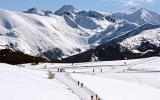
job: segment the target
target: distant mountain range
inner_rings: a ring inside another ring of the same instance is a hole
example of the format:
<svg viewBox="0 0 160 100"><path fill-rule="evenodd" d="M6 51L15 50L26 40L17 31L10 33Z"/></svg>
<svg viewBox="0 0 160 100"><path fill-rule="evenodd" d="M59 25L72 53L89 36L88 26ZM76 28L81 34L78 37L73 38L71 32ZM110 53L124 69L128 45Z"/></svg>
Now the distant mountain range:
<svg viewBox="0 0 160 100"><path fill-rule="evenodd" d="M93 56L100 60L111 60L131 58L135 58L153 56L159 55L160 39L160 15L157 13L143 8L137 9L138 8L133 8L121 11L110 13L88 10L79 11L71 5L65 5L53 13L52 11L39 10L35 7L23 12L17 12L0 9L0 51L4 49L9 49L24 53L33 56L39 56L45 58L49 60L61 60L65 62L73 62L88 61L92 60Z"/></svg>

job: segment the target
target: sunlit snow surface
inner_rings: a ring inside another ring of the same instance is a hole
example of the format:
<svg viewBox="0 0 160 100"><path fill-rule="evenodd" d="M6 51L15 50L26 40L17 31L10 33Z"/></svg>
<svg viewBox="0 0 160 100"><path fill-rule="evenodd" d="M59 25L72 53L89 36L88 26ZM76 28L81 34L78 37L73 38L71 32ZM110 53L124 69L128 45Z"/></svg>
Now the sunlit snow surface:
<svg viewBox="0 0 160 100"><path fill-rule="evenodd" d="M5 64L0 64L0 99L3 100L65 100L66 98L69 100L79 100L79 98L74 94L73 94L71 90L70 90L64 85L57 80L56 79L50 80L47 79L47 74L46 72L31 70L26 69L22 68L18 68L15 66L13 66Z"/></svg>
<svg viewBox="0 0 160 100"><path fill-rule="evenodd" d="M160 15L146 9L131 9L127 11L116 12L109 15L95 11L78 11L71 5L65 5L54 13L48 12L48 15L43 14L44 12L37 9L38 8L32 8L25 12L27 13L21 12L17 12L0 9L0 49L10 48L32 55L41 55L49 58L50 59L57 59L58 55L60 60L61 57L66 57L77 54L81 51L82 52L87 50L93 47L111 40L117 38L123 34L127 33L132 30L146 23L155 24L159 24ZM130 40L124 40L123 45L129 49L134 50L135 47L141 44L143 39L149 39L149 42L155 45L159 45L159 29L152 30L146 31L145 30L146 34L142 33L142 35L136 36ZM108 20L113 17L116 22ZM51 58L47 55L52 53ZM152 32L154 35L151 36ZM68 14L65 12L70 12ZM54 52L59 52L57 53Z"/></svg>
<svg viewBox="0 0 160 100"><path fill-rule="evenodd" d="M9 100L15 98L15 100L29 100L27 99L34 100L67 100L76 100L80 99L79 97L84 95L88 98L90 96L86 89L82 89L78 87L76 81L80 81L80 83L84 82L84 86L99 96L103 100L156 100L160 100L160 57L152 57L151 58L147 58L131 60L110 61L94 62L79 63L69 64L71 63L65 64L66 63L58 64L44 64L40 63L39 65L33 65L29 64L14 66L4 64L0 64L1 65L0 70L1 71L0 76L0 94L1 92L0 98L3 98L3 100ZM50 70L56 74L56 78L52 80L47 80L47 71ZM63 68L66 70L63 73L57 72L58 68ZM66 75L72 76L70 77ZM93 71L94 68L94 73ZM102 68L102 73L101 71Z"/></svg>

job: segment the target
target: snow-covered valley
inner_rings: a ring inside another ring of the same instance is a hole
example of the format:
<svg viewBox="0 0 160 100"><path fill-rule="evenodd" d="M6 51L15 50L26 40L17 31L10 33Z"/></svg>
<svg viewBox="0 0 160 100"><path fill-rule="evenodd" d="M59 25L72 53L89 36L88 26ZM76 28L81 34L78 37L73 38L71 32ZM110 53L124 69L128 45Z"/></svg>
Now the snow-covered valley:
<svg viewBox="0 0 160 100"><path fill-rule="evenodd" d="M159 100L160 98L160 57L152 57L148 58L129 60L107 61L96 62L76 63L52 63L54 64L46 63L39 63L38 65L26 64L18 65L14 65L0 64L0 94L0 98L4 100L29 100L27 99L34 100L65 100L66 98L72 100L91 100L91 96L93 95L93 100L96 100L96 95L102 100ZM48 75L47 74L47 70L51 70L55 75L55 79L47 79ZM64 69L66 72L58 72L58 69ZM81 87L81 83L83 83L83 87ZM80 82L78 86L78 81Z"/></svg>
<svg viewBox="0 0 160 100"><path fill-rule="evenodd" d="M93 2L86 0L81 1L55 0L54 2L47 4L48 1L41 0L37 1L28 0L22 3L14 1L16 6L14 4L9 5L11 1L4 0L6 1L1 1L0 16L0 100L160 100L160 14L157 6L152 9L150 5L157 5L155 0L99 0L93 0ZM97 6L90 11L92 5L94 7L94 2ZM73 5L60 5L65 3L70 4L71 1ZM123 8L118 6L124 4L123 9L116 9L119 8ZM25 6L26 2L30 2L29 6ZM135 5L135 7L130 7L125 5ZM103 6L104 1L108 6ZM112 2L117 4L112 7ZM23 11L17 7L23 7ZM37 7L29 8L33 5ZM102 3L98 5L98 1ZM152 4L146 6L144 4ZM58 5L62 7L57 8ZM74 7L75 4L78 8ZM77 2L77 6L74 2Z"/></svg>

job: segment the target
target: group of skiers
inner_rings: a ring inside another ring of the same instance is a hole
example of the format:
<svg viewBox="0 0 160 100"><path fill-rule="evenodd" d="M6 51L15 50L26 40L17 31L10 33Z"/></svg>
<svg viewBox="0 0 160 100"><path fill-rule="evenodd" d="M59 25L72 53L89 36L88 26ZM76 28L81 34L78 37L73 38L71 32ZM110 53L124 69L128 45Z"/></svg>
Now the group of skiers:
<svg viewBox="0 0 160 100"><path fill-rule="evenodd" d="M65 69L63 68L59 68L58 67L57 72L65 72ZM79 85L82 89L84 87L83 83L80 83L80 81L77 81L78 87ZM96 99L95 100L100 100L99 96L96 94L95 97ZM94 97L92 94L90 97L91 100L94 100ZM95 69L93 69L92 71L94 74L95 70ZM44 68L46 69L47 67L45 64ZM100 73L101 72L104 70L100 69ZM74 70L74 72L75 72L75 71Z"/></svg>
<svg viewBox="0 0 160 100"><path fill-rule="evenodd" d="M102 68L101 70L100 68L100 72L103 72ZM92 72L95 72L95 69L93 69Z"/></svg>
<svg viewBox="0 0 160 100"><path fill-rule="evenodd" d="M100 100L99 96L97 94L95 95L96 99L94 100ZM92 96L91 94L91 100L95 99L94 98L93 94Z"/></svg>
<svg viewBox="0 0 160 100"><path fill-rule="evenodd" d="M65 69L63 68L58 68L57 72L65 72Z"/></svg>
<svg viewBox="0 0 160 100"><path fill-rule="evenodd" d="M79 87L80 84L81 88L83 88L83 83L80 83L79 81L77 82Z"/></svg>
<svg viewBox="0 0 160 100"><path fill-rule="evenodd" d="M95 69L93 69L92 71L94 74L95 70ZM100 72L103 72L102 68L101 70L100 68ZM72 72L75 73L75 71Z"/></svg>
<svg viewBox="0 0 160 100"><path fill-rule="evenodd" d="M78 87L80 84L81 88L83 88L83 83L81 83L78 81L77 80ZM100 100L99 96L96 94L95 97L96 99L94 100ZM95 99L94 98L93 94L92 96L91 94L91 100Z"/></svg>

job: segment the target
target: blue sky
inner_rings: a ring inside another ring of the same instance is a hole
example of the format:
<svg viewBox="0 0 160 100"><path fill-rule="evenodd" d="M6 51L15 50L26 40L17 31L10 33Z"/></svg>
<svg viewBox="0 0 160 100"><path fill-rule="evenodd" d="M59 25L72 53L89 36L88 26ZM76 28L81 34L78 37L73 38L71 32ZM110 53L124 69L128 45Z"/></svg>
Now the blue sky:
<svg viewBox="0 0 160 100"><path fill-rule="evenodd" d="M17 11L23 11L27 9L32 7L36 7L40 9L49 10L54 11L61 7L63 5L70 4L74 6L79 10L83 10L83 9L87 10L91 10L104 11L109 12L116 11L122 9L128 8L133 6L146 8L156 12L160 13L160 0L0 0L0 8L5 9L7 9Z"/></svg>

